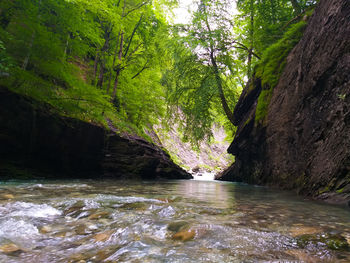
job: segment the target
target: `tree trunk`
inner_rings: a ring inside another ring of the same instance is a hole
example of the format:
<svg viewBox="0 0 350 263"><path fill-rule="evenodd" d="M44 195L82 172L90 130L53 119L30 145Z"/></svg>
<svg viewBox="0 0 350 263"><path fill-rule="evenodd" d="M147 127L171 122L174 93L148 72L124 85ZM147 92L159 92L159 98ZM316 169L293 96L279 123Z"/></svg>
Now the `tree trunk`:
<svg viewBox="0 0 350 263"><path fill-rule="evenodd" d="M115 100L116 96L117 89L119 82L119 76L122 69L121 67L121 63L123 52L124 33L123 31L121 34L120 41L119 45L120 44L118 57L119 63L117 66L116 75L114 83L112 98L113 102Z"/></svg>
<svg viewBox="0 0 350 263"><path fill-rule="evenodd" d="M65 46L63 57L63 62L67 61L66 60L68 49L69 44L70 32L68 32Z"/></svg>
<svg viewBox="0 0 350 263"><path fill-rule="evenodd" d="M113 59L112 70L110 70L109 79L108 85L106 93L109 94L110 89L111 85L112 77L112 73L114 69L115 65L116 59L118 52L119 43L121 35L121 30L120 30L117 37L117 41L115 50ZM119 6L119 3L118 4Z"/></svg>
<svg viewBox="0 0 350 263"><path fill-rule="evenodd" d="M33 45L35 38L36 33L35 30L32 34L28 49L28 52L25 58L24 59L22 66L22 69L25 70L26 70L26 69L28 65L32 50Z"/></svg>
<svg viewBox="0 0 350 263"><path fill-rule="evenodd" d="M98 63L100 58L99 57L99 51L97 50L96 52L94 64L94 70L93 79L91 84L94 86L95 85L96 77L97 77Z"/></svg>
<svg viewBox="0 0 350 263"><path fill-rule="evenodd" d="M35 28L32 34L31 39L31 40L29 44L28 52L23 62L22 67L23 70L27 70L26 69L28 65L32 50L32 49L34 42L36 33ZM38 9L37 18L39 24L40 20L39 22L40 17L40 11L41 1L43 0L39 0L38 3Z"/></svg>
<svg viewBox="0 0 350 263"><path fill-rule="evenodd" d="M213 50L210 55L211 62L213 67L216 81L218 88L220 99L225 113L227 117L232 124L234 124L234 118L233 113L230 109L229 107L223 91L222 82L218 68L213 52Z"/></svg>

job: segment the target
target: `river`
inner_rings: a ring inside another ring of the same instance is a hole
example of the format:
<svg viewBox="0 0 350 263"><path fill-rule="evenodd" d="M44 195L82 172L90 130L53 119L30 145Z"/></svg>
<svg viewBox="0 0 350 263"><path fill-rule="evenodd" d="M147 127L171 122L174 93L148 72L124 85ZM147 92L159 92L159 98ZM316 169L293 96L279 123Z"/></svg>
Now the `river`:
<svg viewBox="0 0 350 263"><path fill-rule="evenodd" d="M350 240L350 212L348 208L329 205L296 197L291 193L242 184L208 181L192 181L160 181L138 182L116 181L57 181L9 182L0 184L0 262L12 263L33 262L80 262L170 262L294 262L350 262L350 254L348 244Z"/></svg>

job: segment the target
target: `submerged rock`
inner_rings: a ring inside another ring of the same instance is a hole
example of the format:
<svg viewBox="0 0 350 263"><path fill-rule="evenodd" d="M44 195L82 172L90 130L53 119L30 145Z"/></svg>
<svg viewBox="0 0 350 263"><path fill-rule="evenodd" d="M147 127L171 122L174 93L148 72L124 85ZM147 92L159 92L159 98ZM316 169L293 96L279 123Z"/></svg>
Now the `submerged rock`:
<svg viewBox="0 0 350 263"><path fill-rule="evenodd" d="M2 193L1 198L6 199L14 199L15 198L13 194L3 194Z"/></svg>
<svg viewBox="0 0 350 263"><path fill-rule="evenodd" d="M16 244L10 243L11 244L6 244L2 246L0 246L0 250L2 253L9 254L17 253L21 251L21 250Z"/></svg>
<svg viewBox="0 0 350 263"><path fill-rule="evenodd" d="M186 221L176 221L171 223L170 223L167 228L169 231L176 232L180 231L182 229L187 228L189 227L189 223Z"/></svg>
<svg viewBox="0 0 350 263"><path fill-rule="evenodd" d="M196 235L196 231L191 229L187 229L189 230L183 230L174 234L172 237L173 240L179 240L185 242L185 241L189 241L193 239L194 239L195 235Z"/></svg>
<svg viewBox="0 0 350 263"><path fill-rule="evenodd" d="M310 235L320 233L322 233L322 229L316 227L298 226L293 226L289 231L292 237L295 237L305 235Z"/></svg>

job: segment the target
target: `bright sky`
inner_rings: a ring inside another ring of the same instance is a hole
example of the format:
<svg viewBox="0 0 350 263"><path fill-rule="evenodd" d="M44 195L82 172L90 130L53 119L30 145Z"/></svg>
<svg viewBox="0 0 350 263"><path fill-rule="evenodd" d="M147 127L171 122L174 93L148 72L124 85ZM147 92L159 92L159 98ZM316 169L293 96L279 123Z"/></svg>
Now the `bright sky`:
<svg viewBox="0 0 350 263"><path fill-rule="evenodd" d="M179 8L174 9L174 23L177 24L188 24L190 21L191 16L189 10L192 11L194 11L194 7L193 0L179 0Z"/></svg>
<svg viewBox="0 0 350 263"><path fill-rule="evenodd" d="M174 23L177 24L186 24L190 23L191 17L190 11L191 12L193 12L195 8L195 3L194 5L195 0L179 0L179 8L177 8L173 10L174 14ZM236 9L235 1L232 1L231 6L231 13L233 14L237 14L238 12Z"/></svg>

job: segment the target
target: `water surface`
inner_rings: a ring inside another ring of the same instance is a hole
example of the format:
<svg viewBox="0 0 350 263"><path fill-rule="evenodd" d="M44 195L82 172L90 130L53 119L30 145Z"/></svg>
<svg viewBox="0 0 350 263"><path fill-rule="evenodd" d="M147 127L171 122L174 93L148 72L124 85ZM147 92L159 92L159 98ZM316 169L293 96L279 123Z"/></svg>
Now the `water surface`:
<svg viewBox="0 0 350 263"><path fill-rule="evenodd" d="M96 181L9 183L0 184L0 262L46 262L194 262L350 262L350 254L346 243L350 241L350 209L304 200L289 193L264 188L232 183L197 181L186 181L140 182Z"/></svg>

